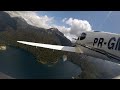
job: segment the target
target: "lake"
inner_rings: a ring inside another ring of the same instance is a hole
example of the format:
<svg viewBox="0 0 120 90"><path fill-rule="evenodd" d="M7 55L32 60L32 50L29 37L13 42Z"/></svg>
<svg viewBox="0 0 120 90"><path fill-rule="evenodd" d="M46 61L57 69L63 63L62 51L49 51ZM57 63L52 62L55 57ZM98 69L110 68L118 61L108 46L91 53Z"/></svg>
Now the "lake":
<svg viewBox="0 0 120 90"><path fill-rule="evenodd" d="M60 61L56 64L52 66L45 65L37 62L37 61L33 55L29 53L22 49L11 47L7 46L7 50L5 51L0 51L0 72L4 73L14 78L21 79L73 79L71 78L78 75L82 72L81 71L80 67L76 65L69 61L65 61L65 62L62 60L58 60Z"/></svg>

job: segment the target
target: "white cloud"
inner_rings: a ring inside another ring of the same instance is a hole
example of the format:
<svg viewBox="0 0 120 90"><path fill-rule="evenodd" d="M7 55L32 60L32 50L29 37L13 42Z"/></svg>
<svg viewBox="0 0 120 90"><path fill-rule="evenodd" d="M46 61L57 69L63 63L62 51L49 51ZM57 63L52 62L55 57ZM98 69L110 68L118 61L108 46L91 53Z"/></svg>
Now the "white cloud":
<svg viewBox="0 0 120 90"><path fill-rule="evenodd" d="M66 25L67 23L70 27L71 28L70 33L71 34L75 34L73 35L79 36L81 32L86 31L91 31L92 30L91 26L88 21L84 20L81 20L70 18L66 21Z"/></svg>
<svg viewBox="0 0 120 90"><path fill-rule="evenodd" d="M81 33L85 31L92 31L92 28L90 24L87 20L82 20L70 18L69 19L65 18L62 20L65 24L69 25L69 27L62 26L58 26L55 28L58 28L61 32L65 34L66 37L72 41L73 41L75 40L71 38L78 38L76 37L80 36Z"/></svg>
<svg viewBox="0 0 120 90"><path fill-rule="evenodd" d="M69 33L70 32L70 28L68 28L64 26L52 25L59 30L61 32L65 34Z"/></svg>
<svg viewBox="0 0 120 90"><path fill-rule="evenodd" d="M65 25L63 26L56 25L54 22L54 20L55 22L54 17L49 17L46 15L42 16L38 16L35 10L34 12L28 11L6 11L13 17L14 17L18 16L24 18L27 22L28 23L30 24L38 27L49 28L53 27L58 28L59 31L63 33L66 37L72 41L72 38L75 38L81 34L81 32L86 31L91 31L92 29L92 28L88 21L86 20L82 20L70 18L66 19L68 18L63 18L62 21ZM67 24L69 27L66 27Z"/></svg>
<svg viewBox="0 0 120 90"><path fill-rule="evenodd" d="M42 16L38 16L36 12L34 11L35 12L29 11L6 11L13 17L20 17L24 18L27 22L28 23L30 24L38 27L48 28L52 27L49 25L54 22L54 18L53 17L49 17L46 15Z"/></svg>

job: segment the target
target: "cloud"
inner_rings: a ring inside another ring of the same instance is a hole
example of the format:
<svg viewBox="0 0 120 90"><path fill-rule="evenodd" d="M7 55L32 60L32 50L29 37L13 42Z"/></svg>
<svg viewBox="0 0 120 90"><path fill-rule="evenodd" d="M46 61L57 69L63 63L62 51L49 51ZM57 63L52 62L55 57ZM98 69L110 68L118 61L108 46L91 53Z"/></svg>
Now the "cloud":
<svg viewBox="0 0 120 90"><path fill-rule="evenodd" d="M71 34L70 32L71 28L69 26L68 28L64 26L59 26L55 25L54 27L58 29L59 31L63 33L65 37L67 37L71 42L73 37L76 38L76 36Z"/></svg>
<svg viewBox="0 0 120 90"><path fill-rule="evenodd" d="M63 26L56 25L54 22L55 21L54 17L48 17L47 15L41 16L40 17L37 13L37 11L7 11L7 13L8 13L13 17L20 17L24 18L27 22L27 23L38 27L49 28L53 27L58 28L59 31L63 33L66 37L72 41L72 38L76 38L82 33L80 32L87 31L91 31L92 29L91 25L90 24L87 20L82 20L70 18L63 18L62 21L64 24ZM69 27L66 27L67 26Z"/></svg>
<svg viewBox="0 0 120 90"><path fill-rule="evenodd" d="M93 31L91 26L89 22L86 20L82 20L70 18L69 19L65 18L62 20L64 23L64 24L69 26L70 27L60 26L54 26L57 28L63 33L64 33L66 37L72 41L73 39L71 38L78 38L76 37L80 36L81 33L85 31Z"/></svg>
<svg viewBox="0 0 120 90"><path fill-rule="evenodd" d="M54 21L54 17L49 17L46 15L42 16L38 16L35 10L34 12L32 11L7 11L7 13L8 13L13 17L20 17L24 18L27 22L28 24L33 25L39 27L48 28L52 27L49 25L52 24Z"/></svg>
<svg viewBox="0 0 120 90"><path fill-rule="evenodd" d="M92 27L91 26L87 20L82 20L70 18L68 20L67 19L65 23L69 25L70 27L70 34L74 34L73 35L79 36L81 32L86 31L92 31Z"/></svg>

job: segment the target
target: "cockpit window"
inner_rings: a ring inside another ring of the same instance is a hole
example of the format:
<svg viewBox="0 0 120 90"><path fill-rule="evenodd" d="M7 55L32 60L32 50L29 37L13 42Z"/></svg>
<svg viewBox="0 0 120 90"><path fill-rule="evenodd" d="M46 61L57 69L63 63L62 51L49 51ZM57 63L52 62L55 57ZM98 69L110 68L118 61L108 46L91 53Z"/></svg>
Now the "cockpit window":
<svg viewBox="0 0 120 90"><path fill-rule="evenodd" d="M82 33L80 39L81 40L85 39L86 37L86 33Z"/></svg>
<svg viewBox="0 0 120 90"><path fill-rule="evenodd" d="M82 40L86 38L86 33L82 33L81 36L78 37L78 40Z"/></svg>

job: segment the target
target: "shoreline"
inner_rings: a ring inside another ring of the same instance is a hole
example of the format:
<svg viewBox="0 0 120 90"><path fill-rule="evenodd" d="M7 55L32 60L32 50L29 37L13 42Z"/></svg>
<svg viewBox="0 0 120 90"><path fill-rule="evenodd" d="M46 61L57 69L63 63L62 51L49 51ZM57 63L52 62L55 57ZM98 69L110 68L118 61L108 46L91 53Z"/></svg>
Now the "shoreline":
<svg viewBox="0 0 120 90"><path fill-rule="evenodd" d="M30 52L30 51L27 50L23 48L15 46L10 45L5 46L7 47L8 46L8 48L11 47L18 49L20 49L30 54L35 58L38 63L46 65L51 65L52 63L52 65L57 63L59 61L57 60L54 62L48 63L47 61L43 61L38 59L36 55L35 57L35 54Z"/></svg>

